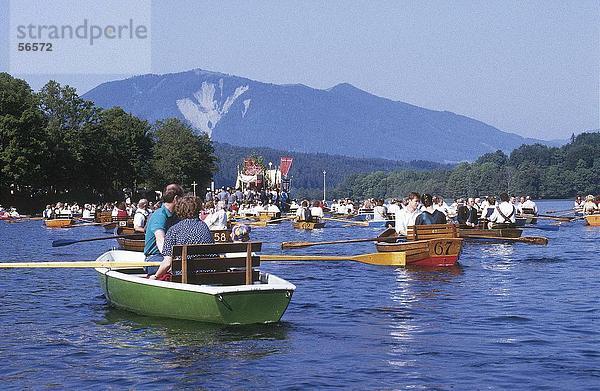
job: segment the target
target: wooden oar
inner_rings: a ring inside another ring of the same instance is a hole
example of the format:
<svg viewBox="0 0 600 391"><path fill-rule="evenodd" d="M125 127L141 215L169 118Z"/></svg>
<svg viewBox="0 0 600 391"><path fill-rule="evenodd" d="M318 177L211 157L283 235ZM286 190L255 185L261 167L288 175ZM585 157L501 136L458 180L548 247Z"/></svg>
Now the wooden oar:
<svg viewBox="0 0 600 391"><path fill-rule="evenodd" d="M108 240L118 238L132 238L139 237L141 234L129 234L125 235L117 235L102 237L84 239L76 240L54 240L52 243L52 247L56 247L65 246L77 243L84 242L103 240Z"/></svg>
<svg viewBox="0 0 600 391"><path fill-rule="evenodd" d="M325 220L341 222L349 224L364 226L369 226L369 222L355 221L344 219L340 219L323 217L322 219Z"/></svg>
<svg viewBox="0 0 600 391"><path fill-rule="evenodd" d="M576 213L581 211L581 209L580 209L570 208L572 209L562 210L548 210L547 213L554 213L571 212Z"/></svg>
<svg viewBox="0 0 600 391"><path fill-rule="evenodd" d="M364 242L375 241L395 242L399 238L405 238L405 236L397 236L395 231L393 228L389 228L384 231L376 238L352 239L331 241L313 242L298 241L286 242L282 242L281 247L282 249L287 248L301 248L319 245L339 244Z"/></svg>
<svg viewBox="0 0 600 391"><path fill-rule="evenodd" d="M96 268L100 267L107 268L141 267L154 266L160 266L161 262L128 261L69 261L65 262L61 261L58 262L54 261L47 262L46 260L42 262L8 262L0 263L0 268Z"/></svg>
<svg viewBox="0 0 600 391"><path fill-rule="evenodd" d="M290 216L286 217L269 220L263 221L258 221L246 223L248 225L260 227L264 227L268 224L273 223L275 223L286 220L294 219L297 217L295 216Z"/></svg>
<svg viewBox="0 0 600 391"><path fill-rule="evenodd" d="M543 216L537 215L517 215L517 217L530 218L542 219L551 220L557 221L568 222L572 220L572 218L568 217L547 216L541 215Z"/></svg>
<svg viewBox="0 0 600 391"><path fill-rule="evenodd" d="M509 238L492 236L480 235L470 235L464 239L476 239L493 240L505 242L519 242L531 244L544 245L548 245L548 238L544 237L539 237L535 236L527 237Z"/></svg>
<svg viewBox="0 0 600 391"><path fill-rule="evenodd" d="M539 226L535 225L525 225L518 228L529 229L535 229L549 231L559 231L560 226L558 225L543 225Z"/></svg>
<svg viewBox="0 0 600 391"><path fill-rule="evenodd" d="M97 226L103 224L101 223L96 223L86 222L88 223L73 224L65 228L87 227L85 226Z"/></svg>
<svg viewBox="0 0 600 391"><path fill-rule="evenodd" d="M319 245L339 244L350 243L354 243L376 241L395 242L398 237L389 237L387 238L372 238L356 239L340 240L334 241L312 242L304 242L300 241L294 242L282 242L281 247L282 249L287 248L301 248Z"/></svg>
<svg viewBox="0 0 600 391"><path fill-rule="evenodd" d="M383 252L381 253L374 253L359 255L333 256L303 255L260 255L260 260L263 261L354 261L372 265L389 266L406 266L406 253L402 252Z"/></svg>

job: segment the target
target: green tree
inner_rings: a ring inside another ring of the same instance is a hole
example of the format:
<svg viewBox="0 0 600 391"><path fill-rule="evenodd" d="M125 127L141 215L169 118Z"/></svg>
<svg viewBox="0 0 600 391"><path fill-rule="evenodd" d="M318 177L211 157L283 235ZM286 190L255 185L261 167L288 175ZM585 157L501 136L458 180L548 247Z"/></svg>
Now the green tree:
<svg viewBox="0 0 600 391"><path fill-rule="evenodd" d="M216 169L216 159L210 138L206 135L195 135L190 126L177 119L172 118L164 121L157 121L153 130L155 141L152 160L153 176L150 184L156 188L161 188L169 182L177 182L187 187L194 181L203 186L208 185Z"/></svg>
<svg viewBox="0 0 600 391"><path fill-rule="evenodd" d="M69 199L76 196L74 189L81 190L90 188L88 179L92 176L85 169L89 164L84 163L96 158L96 154L90 154L90 150L96 147L96 143L101 141L104 137L98 124L100 109L94 106L92 102L80 98L74 88L67 86L62 86L54 81L49 81L38 94L39 106L47 120L46 132L48 141L49 158L46 164L48 171L49 186L53 189L54 193L63 194L71 191Z"/></svg>
<svg viewBox="0 0 600 391"><path fill-rule="evenodd" d="M25 81L14 78L6 73L0 73L0 193L8 193L10 188L13 192L22 193L28 198L39 192L45 177L44 163L47 159L47 148L44 130L45 121L41 112L37 107L37 101L29 86Z"/></svg>
<svg viewBox="0 0 600 391"><path fill-rule="evenodd" d="M151 162L153 142L151 136L151 126L145 121L125 112L121 108L116 107L102 111L100 115L100 126L106 137L107 158L106 175L114 189L130 188L134 190L137 185L143 183L151 174Z"/></svg>

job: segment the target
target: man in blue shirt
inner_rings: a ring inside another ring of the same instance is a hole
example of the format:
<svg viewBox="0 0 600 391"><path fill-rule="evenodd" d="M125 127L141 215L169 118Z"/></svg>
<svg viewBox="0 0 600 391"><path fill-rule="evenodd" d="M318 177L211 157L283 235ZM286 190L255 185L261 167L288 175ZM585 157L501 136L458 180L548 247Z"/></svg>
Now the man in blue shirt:
<svg viewBox="0 0 600 391"><path fill-rule="evenodd" d="M157 261L162 261L161 252L163 248L166 231L177 222L177 218L174 212L174 210L177 199L183 196L183 189L178 184L169 184L166 188L162 198L163 202L162 206L152 214L147 224L145 234L145 242L144 253L146 256L146 261L152 262ZM156 272L157 267L147 267L147 274L152 274Z"/></svg>

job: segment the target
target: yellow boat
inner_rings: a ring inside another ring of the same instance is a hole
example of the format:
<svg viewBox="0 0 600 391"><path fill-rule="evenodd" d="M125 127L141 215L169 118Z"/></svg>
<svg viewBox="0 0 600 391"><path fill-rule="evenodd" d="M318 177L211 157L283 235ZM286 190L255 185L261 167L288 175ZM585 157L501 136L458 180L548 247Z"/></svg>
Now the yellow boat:
<svg viewBox="0 0 600 391"><path fill-rule="evenodd" d="M46 219L44 220L44 224L49 228L62 228L67 227L72 225L73 221L72 219L67 219L59 218L57 219Z"/></svg>
<svg viewBox="0 0 600 391"><path fill-rule="evenodd" d="M600 214L596 214L592 215L589 215L585 216L585 219L588 225L593 226L600 226Z"/></svg>
<svg viewBox="0 0 600 391"><path fill-rule="evenodd" d="M301 221L300 221L297 221L293 222L293 227L297 229L303 229L308 230L324 228L325 224L324 222Z"/></svg>
<svg viewBox="0 0 600 391"><path fill-rule="evenodd" d="M280 218L281 217L281 213L279 212L274 212L260 211L259 214L259 221L268 221Z"/></svg>

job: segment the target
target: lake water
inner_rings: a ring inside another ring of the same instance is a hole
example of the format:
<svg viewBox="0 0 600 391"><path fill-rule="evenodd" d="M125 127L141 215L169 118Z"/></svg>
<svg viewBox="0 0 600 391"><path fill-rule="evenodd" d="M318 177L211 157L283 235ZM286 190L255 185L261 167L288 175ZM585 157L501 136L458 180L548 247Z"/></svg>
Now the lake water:
<svg viewBox="0 0 600 391"><path fill-rule="evenodd" d="M44 388L229 389L456 389L600 389L600 227L588 227L581 221L562 224L559 231L525 230L524 235L549 237L549 246L466 243L457 267L442 270L410 269L372 266L354 262L262 264L262 269L289 280L298 287L280 324L243 327L225 327L173 320L144 317L109 307L101 291L94 270L40 269L0 270L0 383L3 389ZM0 223L0 258L4 261L91 260L117 243L112 241L96 241L52 249L51 240L103 236L101 228L46 229L39 220L12 224ZM377 229L357 227L345 228L332 222L326 229L309 232L294 231L288 222L252 231L252 239L265 241L264 253L279 253L281 241L300 240L318 241L377 236ZM372 242L291 250L298 254L356 254L376 251ZM540 211L568 209L572 201L539 201Z"/></svg>

